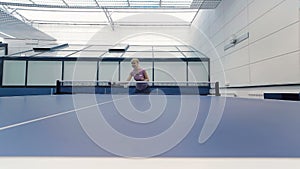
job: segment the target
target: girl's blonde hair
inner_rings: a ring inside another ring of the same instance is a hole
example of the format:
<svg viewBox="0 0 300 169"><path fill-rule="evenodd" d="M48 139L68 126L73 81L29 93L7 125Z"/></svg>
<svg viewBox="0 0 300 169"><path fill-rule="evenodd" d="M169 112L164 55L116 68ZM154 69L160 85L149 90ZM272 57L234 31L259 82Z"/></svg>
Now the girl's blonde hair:
<svg viewBox="0 0 300 169"><path fill-rule="evenodd" d="M139 63L139 59L135 58L133 58L132 60L131 58L131 63L134 62L135 62Z"/></svg>

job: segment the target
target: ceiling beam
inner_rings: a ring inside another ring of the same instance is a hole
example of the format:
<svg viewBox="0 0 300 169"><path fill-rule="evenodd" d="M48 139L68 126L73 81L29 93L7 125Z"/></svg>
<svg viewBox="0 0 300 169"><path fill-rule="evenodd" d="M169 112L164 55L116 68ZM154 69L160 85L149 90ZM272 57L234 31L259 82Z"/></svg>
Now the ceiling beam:
<svg viewBox="0 0 300 169"><path fill-rule="evenodd" d="M127 0L128 6L128 7L132 6L130 4L130 2L131 1Z"/></svg>
<svg viewBox="0 0 300 169"><path fill-rule="evenodd" d="M28 0L34 4L36 4L34 1L30 0Z"/></svg>
<svg viewBox="0 0 300 169"><path fill-rule="evenodd" d="M94 1L98 7L98 8L103 10L110 25L113 31L114 31L114 22L111 17L110 12L104 7L99 4L97 0L94 0Z"/></svg>
<svg viewBox="0 0 300 169"><path fill-rule="evenodd" d="M106 8L102 7L103 10L108 20L108 22L109 22L112 29L114 32L114 23L109 12Z"/></svg>
<svg viewBox="0 0 300 169"><path fill-rule="evenodd" d="M68 8L69 6L64 0L61 0Z"/></svg>
<svg viewBox="0 0 300 169"><path fill-rule="evenodd" d="M197 16L199 12L202 8L202 6L205 2L207 0L203 0L197 11L192 20L191 23L190 21L191 26Z"/></svg>

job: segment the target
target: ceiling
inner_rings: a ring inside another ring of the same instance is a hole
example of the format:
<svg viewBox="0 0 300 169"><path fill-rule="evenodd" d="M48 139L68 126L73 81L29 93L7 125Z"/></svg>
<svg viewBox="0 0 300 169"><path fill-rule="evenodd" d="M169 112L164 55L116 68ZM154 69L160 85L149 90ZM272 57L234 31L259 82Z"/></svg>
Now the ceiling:
<svg viewBox="0 0 300 169"><path fill-rule="evenodd" d="M217 7L221 0L15 0L12 2L9 0L0 0L0 4L5 5L21 6L36 7L64 8L95 8L104 7L110 9L126 9L131 8L129 9L135 8L133 9L139 8L137 9L146 8L155 9L159 8L176 9L213 9Z"/></svg>
<svg viewBox="0 0 300 169"><path fill-rule="evenodd" d="M199 12L203 10L215 9L222 0L13 0L15 1L7 0L0 0L0 7L9 14L13 15L24 22L31 24L65 24L88 25L94 24L101 25L111 25L113 30L115 25L136 26L157 26L190 26ZM139 15L142 17L137 17Z"/></svg>

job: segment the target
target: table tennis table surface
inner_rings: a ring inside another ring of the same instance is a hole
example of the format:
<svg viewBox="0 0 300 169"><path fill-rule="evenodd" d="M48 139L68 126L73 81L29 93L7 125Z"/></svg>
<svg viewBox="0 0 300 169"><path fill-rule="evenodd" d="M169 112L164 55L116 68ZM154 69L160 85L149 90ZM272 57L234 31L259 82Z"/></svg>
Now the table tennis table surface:
<svg viewBox="0 0 300 169"><path fill-rule="evenodd" d="M97 121L100 115L105 119L106 125L110 125L116 131L127 137L140 139L157 137L170 129L182 114L188 114L187 117L196 115L194 121L179 121L178 126L192 126L181 139L170 148L152 155L158 157L287 157L300 157L300 127L299 123L300 117L300 103L292 101L269 100L191 95L122 95L80 94L76 95L53 95L0 97L0 156L47 156L70 157L118 157L124 154L118 152L118 146L129 146L122 142L115 142L112 136L111 142L117 146L112 148L111 152L106 145L101 145L102 138L110 140L110 130L103 130L102 124L98 126ZM146 112L153 108L150 102L163 100L167 101L162 112L150 121L138 122L126 119L120 112L126 111L126 104L130 103L129 107L133 108L142 114L136 116L147 116ZM199 137L206 125L212 125L206 122L208 118L214 118L215 114L222 115L212 134L203 142L199 142ZM143 156L143 148L127 147L127 156L131 152L133 156ZM175 131L171 137L165 137L163 141L172 144ZM159 145L144 143L153 146L144 149L156 149ZM121 109L117 104L123 101ZM197 103L199 107L192 107ZM214 109L219 106L223 109ZM185 106L190 108L181 109ZM223 112L213 112L220 110Z"/></svg>

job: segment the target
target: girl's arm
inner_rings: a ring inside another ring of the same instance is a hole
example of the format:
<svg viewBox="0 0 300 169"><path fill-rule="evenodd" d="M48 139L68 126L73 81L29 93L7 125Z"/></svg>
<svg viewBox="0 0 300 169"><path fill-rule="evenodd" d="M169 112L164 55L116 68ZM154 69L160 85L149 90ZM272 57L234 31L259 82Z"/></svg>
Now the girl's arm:
<svg viewBox="0 0 300 169"><path fill-rule="evenodd" d="M129 81L133 78L132 77L131 73L130 73L127 79L127 81Z"/></svg>

